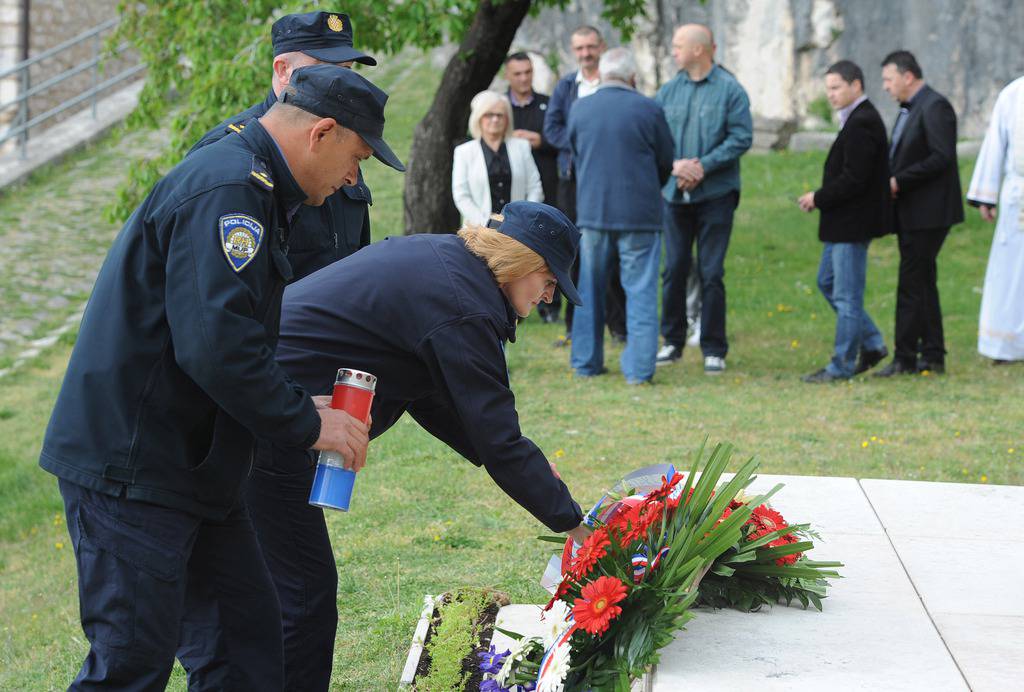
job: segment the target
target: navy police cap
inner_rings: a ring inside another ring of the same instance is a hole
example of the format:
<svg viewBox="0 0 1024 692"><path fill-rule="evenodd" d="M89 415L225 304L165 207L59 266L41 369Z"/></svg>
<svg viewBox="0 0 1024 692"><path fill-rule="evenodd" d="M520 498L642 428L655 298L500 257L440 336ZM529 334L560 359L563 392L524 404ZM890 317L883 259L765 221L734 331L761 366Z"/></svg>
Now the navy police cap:
<svg viewBox="0 0 1024 692"><path fill-rule="evenodd" d="M280 93L279 100L323 118L332 118L340 125L356 132L372 148L377 159L396 170L404 171L405 167L383 139L384 122L384 110L388 95L366 79L352 70L331 64L322 64L298 68L291 73L289 86Z"/></svg>
<svg viewBox="0 0 1024 692"><path fill-rule="evenodd" d="M541 256L546 262L550 271L555 275L558 288L568 300L577 305L583 304L571 279L570 270L576 255L581 235L575 225L559 210L543 203L527 201L514 201L505 205L499 217L492 217L489 226L519 241Z"/></svg>
<svg viewBox="0 0 1024 692"><path fill-rule="evenodd" d="M353 31L350 19L347 14L318 11L300 14L287 15L276 21L272 27L272 41L275 56L289 52L302 52L323 62L336 63L354 61L373 66L377 64L376 60L353 47Z"/></svg>

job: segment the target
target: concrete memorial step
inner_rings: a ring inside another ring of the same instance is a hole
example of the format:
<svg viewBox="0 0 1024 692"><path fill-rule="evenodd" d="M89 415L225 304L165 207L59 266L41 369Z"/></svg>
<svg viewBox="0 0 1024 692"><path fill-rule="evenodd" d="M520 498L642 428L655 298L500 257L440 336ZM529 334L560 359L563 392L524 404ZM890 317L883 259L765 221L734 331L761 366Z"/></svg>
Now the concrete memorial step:
<svg viewBox="0 0 1024 692"><path fill-rule="evenodd" d="M663 649L659 666L635 688L666 692L685 689L834 690L1007 690L1024 681L1024 598L1019 586L1024 569L1024 537L1014 533L1013 521L1024 504L1024 487L813 477L759 475L749 490L760 493L781 482L787 486L773 498L773 505L791 523L811 523L824 539L816 544L811 559L843 561L843 579L834 580L822 612L781 605L755 613L702 609L674 642ZM499 611L498 626L525 634L542 634L551 623L540 620L540 606L512 604ZM501 651L510 643L498 632L492 641ZM992 534L993 524L1010 522L1008 531Z"/></svg>

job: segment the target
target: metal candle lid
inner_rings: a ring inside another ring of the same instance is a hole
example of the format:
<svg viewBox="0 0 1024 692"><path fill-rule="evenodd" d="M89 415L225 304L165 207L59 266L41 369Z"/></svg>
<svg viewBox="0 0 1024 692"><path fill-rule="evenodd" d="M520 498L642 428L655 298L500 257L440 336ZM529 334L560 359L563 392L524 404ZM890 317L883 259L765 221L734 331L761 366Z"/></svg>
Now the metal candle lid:
<svg viewBox="0 0 1024 692"><path fill-rule="evenodd" d="M377 379L375 375L361 371L348 368L341 368L338 370L335 384L342 384L359 388L374 392L376 387Z"/></svg>

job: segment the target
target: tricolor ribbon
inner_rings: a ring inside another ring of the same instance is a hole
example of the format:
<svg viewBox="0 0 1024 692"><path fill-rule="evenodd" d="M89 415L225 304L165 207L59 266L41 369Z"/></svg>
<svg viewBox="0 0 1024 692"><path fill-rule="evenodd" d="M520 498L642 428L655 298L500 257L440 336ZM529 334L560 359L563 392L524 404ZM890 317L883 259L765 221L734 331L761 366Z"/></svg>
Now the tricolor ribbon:
<svg viewBox="0 0 1024 692"><path fill-rule="evenodd" d="M658 567L661 561L669 551L669 547L665 546L658 552L651 564L650 568L652 572Z"/></svg>
<svg viewBox="0 0 1024 692"><path fill-rule="evenodd" d="M647 570L648 564L648 559L646 551L646 547L643 547L640 552L633 555L631 559L633 578L634 583L640 583L643 579Z"/></svg>

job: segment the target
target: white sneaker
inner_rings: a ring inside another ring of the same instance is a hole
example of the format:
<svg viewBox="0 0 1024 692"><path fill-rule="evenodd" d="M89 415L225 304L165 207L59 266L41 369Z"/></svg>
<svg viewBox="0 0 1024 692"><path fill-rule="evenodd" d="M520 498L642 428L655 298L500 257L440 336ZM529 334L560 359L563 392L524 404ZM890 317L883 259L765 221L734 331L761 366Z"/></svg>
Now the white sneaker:
<svg viewBox="0 0 1024 692"><path fill-rule="evenodd" d="M708 356L704 358L704 368L705 374L714 375L720 374L725 371L726 367L725 358L714 356Z"/></svg>
<svg viewBox="0 0 1024 692"><path fill-rule="evenodd" d="M656 367L673 363L681 358L682 354L682 349L674 345L666 344L661 347L656 356Z"/></svg>

